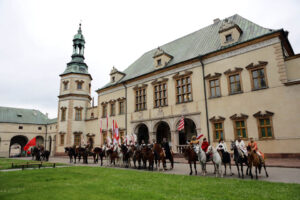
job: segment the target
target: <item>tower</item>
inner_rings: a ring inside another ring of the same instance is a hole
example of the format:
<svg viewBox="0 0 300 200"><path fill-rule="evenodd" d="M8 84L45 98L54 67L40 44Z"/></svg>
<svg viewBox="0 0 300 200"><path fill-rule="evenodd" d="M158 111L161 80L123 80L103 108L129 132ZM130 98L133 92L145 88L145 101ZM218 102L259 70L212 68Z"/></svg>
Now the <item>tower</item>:
<svg viewBox="0 0 300 200"><path fill-rule="evenodd" d="M91 96L91 82L92 78L88 71L88 67L84 60L84 56L85 40L81 28L81 24L79 24L79 28L77 33L73 39L73 48L72 59L67 65L65 71L59 76L61 77L58 107L58 127L57 148L57 152L64 152L64 147L69 146L76 145L80 145L83 141L83 133L85 129L85 122L84 124L86 109L90 106Z"/></svg>

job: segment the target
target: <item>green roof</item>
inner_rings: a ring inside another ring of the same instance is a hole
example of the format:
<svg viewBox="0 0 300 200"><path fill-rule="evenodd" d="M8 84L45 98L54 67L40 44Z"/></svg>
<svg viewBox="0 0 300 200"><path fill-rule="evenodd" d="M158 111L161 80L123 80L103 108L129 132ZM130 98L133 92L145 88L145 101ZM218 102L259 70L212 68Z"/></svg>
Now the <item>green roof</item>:
<svg viewBox="0 0 300 200"><path fill-rule="evenodd" d="M53 119L50 119L44 114L38 110L30 109L17 108L5 107L0 107L0 123L11 123L30 124L38 124L42 125L55 123L57 122L57 118Z"/></svg>
<svg viewBox="0 0 300 200"><path fill-rule="evenodd" d="M225 20L224 19L183 37L173 41L161 46L160 48L167 53L174 57L165 67L168 67L193 58L220 50L224 48L221 45L219 34L220 27L221 27ZM143 55L133 63L129 67L122 72L126 74L120 81L106 84L102 89L134 78L157 70L154 65L153 55L154 55L157 49L152 49ZM238 25L243 32L242 33L238 41L230 46L236 45L271 33L276 32L276 30L265 28L258 25L236 14L226 19L231 22Z"/></svg>

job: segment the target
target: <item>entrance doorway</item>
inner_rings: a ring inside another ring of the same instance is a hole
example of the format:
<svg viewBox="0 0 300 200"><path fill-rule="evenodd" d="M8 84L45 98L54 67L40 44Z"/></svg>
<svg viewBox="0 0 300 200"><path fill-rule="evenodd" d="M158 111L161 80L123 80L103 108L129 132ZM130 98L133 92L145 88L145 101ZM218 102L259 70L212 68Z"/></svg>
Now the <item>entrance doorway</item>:
<svg viewBox="0 0 300 200"><path fill-rule="evenodd" d="M142 142L143 139L146 145L147 144L149 143L149 134L148 127L144 124L140 124L139 126L138 124L137 131L137 138L138 144L141 144Z"/></svg>
<svg viewBox="0 0 300 200"><path fill-rule="evenodd" d="M15 137L11 138L9 152L9 157L17 157L26 156L26 154L24 150L24 146L27 144L28 140L29 139L25 136L20 135L18 136L13 136Z"/></svg>
<svg viewBox="0 0 300 200"><path fill-rule="evenodd" d="M184 129L181 131L179 131L179 145L185 145L191 140L193 136L197 136L197 132L195 123L191 119L185 118L184 121ZM178 122L177 127L179 123L180 122Z"/></svg>
<svg viewBox="0 0 300 200"><path fill-rule="evenodd" d="M167 138L167 141L170 142L171 142L171 134L169 125L166 122L162 121L160 122L159 122L157 126L156 137L156 141L158 144L162 144L163 140L163 138Z"/></svg>

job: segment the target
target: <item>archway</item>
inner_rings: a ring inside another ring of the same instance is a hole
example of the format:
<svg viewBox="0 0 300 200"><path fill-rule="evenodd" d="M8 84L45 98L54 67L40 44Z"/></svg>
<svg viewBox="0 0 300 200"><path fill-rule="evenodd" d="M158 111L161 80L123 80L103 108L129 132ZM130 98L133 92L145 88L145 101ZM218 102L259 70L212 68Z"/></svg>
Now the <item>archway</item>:
<svg viewBox="0 0 300 200"><path fill-rule="evenodd" d="M36 146L44 146L44 138L41 136L37 136L36 139Z"/></svg>
<svg viewBox="0 0 300 200"><path fill-rule="evenodd" d="M141 143L143 139L146 144L150 143L149 142L149 133L148 128L145 124L141 124L137 126L137 140L138 144L142 144Z"/></svg>
<svg viewBox="0 0 300 200"><path fill-rule="evenodd" d="M159 145L160 144L163 142L163 138L167 138L167 141L171 142L171 135L170 128L168 124L169 123L167 123L163 121L162 121L157 124L156 135L156 141Z"/></svg>
<svg viewBox="0 0 300 200"><path fill-rule="evenodd" d="M14 156L25 156L26 154L23 149L24 149L24 147L27 143L28 142L28 138L26 136L18 135L19 136L15 136L11 138L10 142L9 153L9 157Z"/></svg>
<svg viewBox="0 0 300 200"><path fill-rule="evenodd" d="M197 133L196 126L193 120L186 118L184 120L184 130L180 131L179 132L179 145L186 145L188 141L190 141L193 136L197 136ZM180 121L177 123L177 127L178 125Z"/></svg>

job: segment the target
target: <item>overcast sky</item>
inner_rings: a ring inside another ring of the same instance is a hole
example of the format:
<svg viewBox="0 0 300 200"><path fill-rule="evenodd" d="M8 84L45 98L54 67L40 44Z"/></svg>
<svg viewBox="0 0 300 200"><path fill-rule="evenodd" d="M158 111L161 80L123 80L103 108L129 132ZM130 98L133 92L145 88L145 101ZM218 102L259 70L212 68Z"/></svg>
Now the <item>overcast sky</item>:
<svg viewBox="0 0 300 200"><path fill-rule="evenodd" d="M66 69L66 63L70 61L72 52L72 39L78 28L78 24L82 19L82 30L86 40L85 60L89 67L89 71L93 78L92 87L93 91L101 87L109 81L109 73L113 65L120 70L124 70L145 52L209 25L217 18L222 19L237 14L264 27L275 29L283 28L289 31L289 40L296 54L300 52L300 1L277 0L265 1L260 0L242 1L214 1L186 0L182 1L170 0L133 1L129 0L89 1L42 0L37 1L21 0L0 0L0 37L1 41L0 52L0 106L4 106L37 109L44 113L48 112L50 117L57 117L57 107L60 75ZM98 97L94 91L91 96Z"/></svg>

